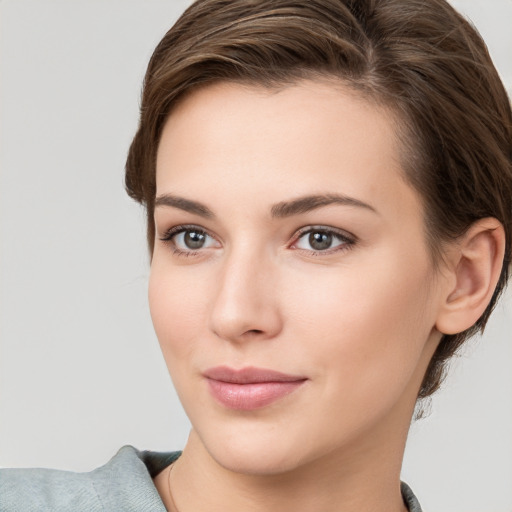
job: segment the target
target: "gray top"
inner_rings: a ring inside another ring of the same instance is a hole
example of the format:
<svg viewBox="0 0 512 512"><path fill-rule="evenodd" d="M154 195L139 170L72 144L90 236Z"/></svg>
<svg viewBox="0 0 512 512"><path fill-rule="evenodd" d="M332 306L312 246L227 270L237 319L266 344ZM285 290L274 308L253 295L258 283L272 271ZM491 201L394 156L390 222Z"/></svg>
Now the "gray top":
<svg viewBox="0 0 512 512"><path fill-rule="evenodd" d="M0 512L132 512L167 512L151 479L180 456L180 452L161 453L137 450L131 446L124 446L107 464L90 472L78 473L49 469L0 469ZM406 484L402 483L402 494L410 512L421 512L421 508L415 496Z"/></svg>

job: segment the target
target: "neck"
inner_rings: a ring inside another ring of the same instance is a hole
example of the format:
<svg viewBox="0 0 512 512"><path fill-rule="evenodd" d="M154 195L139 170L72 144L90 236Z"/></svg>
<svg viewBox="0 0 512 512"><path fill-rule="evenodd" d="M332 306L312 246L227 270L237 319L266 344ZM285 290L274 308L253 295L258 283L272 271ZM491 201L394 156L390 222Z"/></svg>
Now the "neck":
<svg viewBox="0 0 512 512"><path fill-rule="evenodd" d="M389 439L385 449L378 453L370 446L360 446L351 452L331 453L285 473L265 475L240 473L219 465L205 449L198 435L193 430L182 455L175 464L170 480L173 499L168 494L168 473L164 471L160 485L156 483L168 509L173 512L205 511L242 512L264 511L269 512L357 512L378 510L382 512L406 512L400 492L399 483L400 468L407 432L405 432L403 446L389 446Z"/></svg>

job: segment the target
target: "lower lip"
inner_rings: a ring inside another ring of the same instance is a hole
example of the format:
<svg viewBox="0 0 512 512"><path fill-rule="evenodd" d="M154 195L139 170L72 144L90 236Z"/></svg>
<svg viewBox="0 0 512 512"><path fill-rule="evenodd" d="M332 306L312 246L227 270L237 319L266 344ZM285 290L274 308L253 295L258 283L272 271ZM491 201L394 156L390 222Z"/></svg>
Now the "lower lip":
<svg viewBox="0 0 512 512"><path fill-rule="evenodd" d="M209 389L214 398L222 405L230 409L243 410L252 410L264 407L290 394L304 384L305 380L279 382L281 381L273 382L249 383L241 384L208 379Z"/></svg>

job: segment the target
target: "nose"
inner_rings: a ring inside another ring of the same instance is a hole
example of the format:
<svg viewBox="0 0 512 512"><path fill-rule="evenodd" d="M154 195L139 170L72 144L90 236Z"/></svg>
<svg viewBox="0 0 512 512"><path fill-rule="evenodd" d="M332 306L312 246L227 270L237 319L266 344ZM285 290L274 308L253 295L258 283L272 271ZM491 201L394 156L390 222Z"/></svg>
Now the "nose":
<svg viewBox="0 0 512 512"><path fill-rule="evenodd" d="M276 265L268 258L256 254L249 248L245 249L233 250L223 262L211 311L210 328L217 336L231 342L241 342L251 339L270 339L276 337L282 329L282 317L280 312L276 282L277 273Z"/></svg>

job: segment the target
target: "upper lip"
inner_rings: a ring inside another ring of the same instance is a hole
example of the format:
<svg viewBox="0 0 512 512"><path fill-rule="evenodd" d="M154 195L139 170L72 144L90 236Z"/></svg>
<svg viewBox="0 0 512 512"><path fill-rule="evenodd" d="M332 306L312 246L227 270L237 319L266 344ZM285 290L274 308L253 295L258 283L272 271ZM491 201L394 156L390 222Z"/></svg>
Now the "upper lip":
<svg viewBox="0 0 512 512"><path fill-rule="evenodd" d="M239 384L244 384L270 382L290 382L307 380L304 376L291 375L269 369L253 367L245 367L240 369L236 369L225 366L217 366L207 370L202 374L207 378L223 382Z"/></svg>

